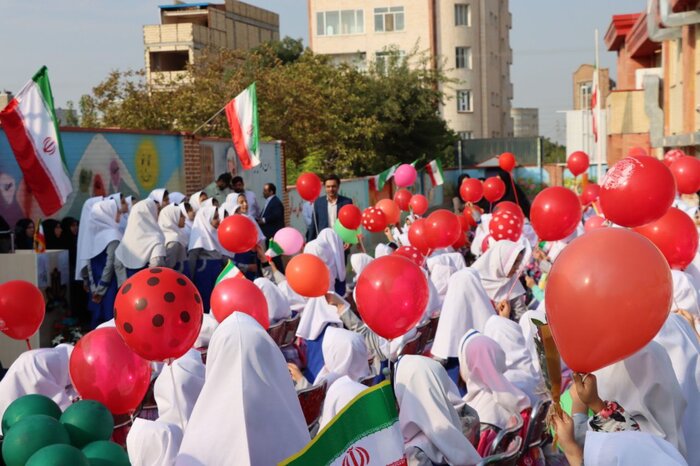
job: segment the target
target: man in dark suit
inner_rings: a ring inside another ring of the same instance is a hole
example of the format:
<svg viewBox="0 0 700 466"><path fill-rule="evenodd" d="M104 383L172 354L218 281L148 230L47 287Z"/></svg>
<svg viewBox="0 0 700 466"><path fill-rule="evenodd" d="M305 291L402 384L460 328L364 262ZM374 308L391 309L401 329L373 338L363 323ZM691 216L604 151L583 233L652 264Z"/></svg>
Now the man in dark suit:
<svg viewBox="0 0 700 466"><path fill-rule="evenodd" d="M265 202L261 212L260 217L257 221L268 243L280 229L284 228L285 224L284 207L283 203L276 195L276 186L272 183L268 183L263 186L263 195ZM280 256L272 258L278 270L283 271L283 264Z"/></svg>
<svg viewBox="0 0 700 466"><path fill-rule="evenodd" d="M324 183L326 196L320 197L314 202L313 217L314 221L307 233L307 242L316 238L319 232L325 228L332 228L335 222L338 217L338 213L343 206L352 204L352 199L339 195L340 179L337 175L331 174L326 179Z"/></svg>

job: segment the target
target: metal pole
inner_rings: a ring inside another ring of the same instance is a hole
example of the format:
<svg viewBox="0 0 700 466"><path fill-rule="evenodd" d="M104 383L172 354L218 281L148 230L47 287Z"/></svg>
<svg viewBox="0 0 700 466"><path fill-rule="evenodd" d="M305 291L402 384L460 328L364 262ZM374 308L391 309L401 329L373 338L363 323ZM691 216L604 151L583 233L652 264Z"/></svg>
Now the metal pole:
<svg viewBox="0 0 700 466"><path fill-rule="evenodd" d="M598 137L596 143L596 147L598 160L597 173L597 181L600 185L603 177L603 170L602 166L603 162L602 144L602 140L607 132L607 127L604 132L602 131L603 125L601 117L602 86L600 79L599 45L599 34L598 29L595 29L595 70L597 77L598 88L597 90L598 94L596 101L596 107L594 110L596 113L596 119L598 127Z"/></svg>

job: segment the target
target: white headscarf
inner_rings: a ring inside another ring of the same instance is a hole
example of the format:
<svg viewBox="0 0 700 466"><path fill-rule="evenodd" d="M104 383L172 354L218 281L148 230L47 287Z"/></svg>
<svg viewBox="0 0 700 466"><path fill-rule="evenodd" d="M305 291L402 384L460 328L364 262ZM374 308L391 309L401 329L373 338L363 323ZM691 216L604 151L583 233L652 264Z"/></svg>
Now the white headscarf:
<svg viewBox="0 0 700 466"><path fill-rule="evenodd" d="M597 379L599 397L605 400L614 400L621 404L629 415L633 416L639 424L642 431L653 433L667 440L685 456L686 447L682 429L682 419L687 404L680 386L677 381L670 358L662 346L653 341L630 357L595 372Z"/></svg>
<svg viewBox="0 0 700 466"><path fill-rule="evenodd" d="M346 376L342 376L333 383L328 389L324 401L322 413L319 422L319 428L322 429L351 401L368 387L357 382Z"/></svg>
<svg viewBox="0 0 700 466"><path fill-rule="evenodd" d="M448 288L450 277L457 271L452 265L439 264L435 264L432 269L429 276L430 280L438 295L440 305L443 305Z"/></svg>
<svg viewBox="0 0 700 466"><path fill-rule="evenodd" d="M487 252L473 263L471 267L479 272L482 284L491 300L498 302L507 298L512 299L518 297L526 292L520 283L516 272L511 278L507 276L514 265L519 254L526 249L523 244L505 240L500 240L490 247ZM513 291L509 293L510 289L514 284ZM523 257L523 263L528 258Z"/></svg>
<svg viewBox="0 0 700 466"><path fill-rule="evenodd" d="M1 419L9 405L19 397L29 394L40 394L52 399L63 410L72 404L71 394L67 388L71 383L69 373L69 361L73 346L66 344L61 344L54 348L47 348L25 351L13 362L0 382L0 417Z"/></svg>
<svg viewBox="0 0 700 466"><path fill-rule="evenodd" d="M457 466L474 465L480 461L480 456L463 433L461 420L455 408L463 403L459 396L457 388L444 369L438 362L423 356L408 355L401 358L396 367L394 388L399 409L399 424L406 448L416 447L423 451L433 463L446 463Z"/></svg>
<svg viewBox="0 0 700 466"><path fill-rule="evenodd" d="M306 423L283 354L267 333L253 318L243 313L235 312L223 321L215 332L209 348L205 383L191 416L176 463L180 465L238 465L243 466L274 465L302 449L310 440Z"/></svg>
<svg viewBox="0 0 700 466"><path fill-rule="evenodd" d="M183 193L179 192L173 192L169 193L169 199L170 203L179 205L181 203L186 199L186 197Z"/></svg>
<svg viewBox="0 0 700 466"><path fill-rule="evenodd" d="M116 218L118 211L116 203L110 199L105 199L93 204L91 214L89 228L90 236L90 251L87 258L91 259L101 254L111 242L122 240L122 235Z"/></svg>
<svg viewBox="0 0 700 466"><path fill-rule="evenodd" d="M163 208L158 216L158 224L160 227L164 237L164 244L166 245L171 242L178 242L186 248L188 245L188 237L185 228L180 228L179 223L181 215L183 215L180 207L174 204L170 204Z"/></svg>
<svg viewBox="0 0 700 466"><path fill-rule="evenodd" d="M368 351L363 337L358 333L341 328L329 327L326 331L322 345L324 365L317 375L314 386L326 380L329 386L333 384L336 379L342 376L348 376L356 382L369 375Z"/></svg>
<svg viewBox="0 0 700 466"><path fill-rule="evenodd" d="M77 258L76 269L74 279L77 280L82 281L81 270L87 265L90 258L92 236L90 232L90 219L92 215L92 208L94 204L102 200L102 196L88 198L83 204L79 221L80 225L77 240L76 260Z"/></svg>
<svg viewBox="0 0 700 466"><path fill-rule="evenodd" d="M338 278L337 273L337 269L335 266L335 259L333 251L327 245L318 238L307 243L304 247L304 253L315 255L323 261L328 267L331 279L329 285L331 289L333 289L335 280Z"/></svg>
<svg viewBox="0 0 700 466"><path fill-rule="evenodd" d="M380 243L376 245L375 249L375 253L374 257L375 259L392 254L393 253L393 249L389 246L383 243Z"/></svg>
<svg viewBox="0 0 700 466"><path fill-rule="evenodd" d="M195 348L208 347L210 341L212 337L214 332L218 326L218 322L211 313L204 313L203 316L202 323L199 334L193 346Z"/></svg>
<svg viewBox="0 0 700 466"><path fill-rule="evenodd" d="M682 426L687 450L687 457L690 464L700 464L700 445L696 442L700 437L700 390L700 342L692 328L684 318L676 314L670 314L660 332L653 340L663 346L670 358L674 372L687 403L687 407L683 416Z"/></svg>
<svg viewBox="0 0 700 466"><path fill-rule="evenodd" d="M355 275L355 282L364 269L372 262L373 258L369 255L365 253L355 253L350 256L350 261L352 269Z"/></svg>
<svg viewBox="0 0 700 466"><path fill-rule="evenodd" d="M114 254L127 269L138 269L148 265L151 257L165 257L165 238L158 224L158 208L155 202L149 198L136 203L132 209L125 233L122 241Z"/></svg>
<svg viewBox="0 0 700 466"><path fill-rule="evenodd" d="M195 212L196 212L201 208L200 197L203 193L203 191L197 191L189 197L189 204L191 205Z"/></svg>
<svg viewBox="0 0 700 466"><path fill-rule="evenodd" d="M336 306L331 305L327 302L325 297L315 297L308 300L302 312L296 335L307 340L315 340L323 331L327 325L333 325L342 326L342 322L338 316L338 310ZM350 303L346 303L348 307Z"/></svg>
<svg viewBox="0 0 700 466"><path fill-rule="evenodd" d="M165 194L166 189L162 188L157 188L159 189L152 190L149 194L147 198L152 200L158 204L160 206L162 205Z"/></svg>
<svg viewBox="0 0 700 466"><path fill-rule="evenodd" d="M335 231L330 228L324 228L319 234L316 240L326 247L332 252L333 260L332 262L327 264L330 268L334 269L334 276L341 281L345 281L346 275L346 268L344 244L342 240Z"/></svg>
<svg viewBox="0 0 700 466"><path fill-rule="evenodd" d="M287 300L292 311L300 311L304 309L306 305L308 300L295 292L288 284L287 280L283 280L277 285L282 294Z"/></svg>
<svg viewBox="0 0 700 466"><path fill-rule="evenodd" d="M504 375L513 384L528 395L532 403L540 399L540 395L546 393L546 389L544 385L544 380L535 369L530 352L527 348L522 329L518 324L505 317L494 315L487 322L483 331L484 335L491 338L499 344L504 351L506 358L507 370Z"/></svg>
<svg viewBox="0 0 700 466"><path fill-rule="evenodd" d="M583 461L585 465L598 466L638 466L642 465L687 466L688 464L675 447L668 442L657 436L646 432L634 431L610 432L597 432L587 431L586 436Z"/></svg>
<svg viewBox="0 0 700 466"><path fill-rule="evenodd" d="M154 396L158 408L159 420L186 428L187 423L204 384L205 378L205 366L202 361L201 353L194 349L190 349L186 354L177 359L169 366L164 367L154 384Z"/></svg>
<svg viewBox="0 0 700 466"><path fill-rule="evenodd" d="M194 220L189 242L188 250L201 248L207 251L214 251L222 253L223 249L218 241L217 230L211 225L211 221L214 217L217 209L213 206L203 206L197 213Z"/></svg>
<svg viewBox="0 0 700 466"><path fill-rule="evenodd" d="M120 192L117 192L107 196L107 200L108 199L114 200L119 210L120 208L121 210L121 202L122 196Z"/></svg>
<svg viewBox="0 0 700 466"><path fill-rule="evenodd" d="M474 328L482 332L489 318L496 315L492 304L482 285L477 272L469 268L464 268L450 277L448 290L444 302L431 352L442 359L459 356L459 341L468 329Z"/></svg>
<svg viewBox="0 0 700 466"><path fill-rule="evenodd" d="M260 289L265 297L268 307L269 320L271 324L290 317L292 315L290 306L285 296L273 282L266 278L258 278L254 280L254 284Z"/></svg>
<svg viewBox="0 0 700 466"><path fill-rule="evenodd" d="M434 267L439 264L444 265L450 266L455 272L460 270L466 267L463 255L459 253L451 252L453 253L447 253L436 255L437 256L431 255L426 261L428 270L432 272Z"/></svg>
<svg viewBox="0 0 700 466"><path fill-rule="evenodd" d="M126 439L127 449L131 466L171 466L175 464L175 460L181 444L183 436L181 429L176 425L164 422L160 420L152 421L136 418L133 422Z"/></svg>
<svg viewBox="0 0 700 466"><path fill-rule="evenodd" d="M467 387L467 393L464 398L467 403L478 412L481 422L490 424L502 429L505 428L511 416L520 413L531 406L528 396L522 391L506 379L504 375L507 370L504 350L493 340L472 329L465 334L460 343L459 361L460 365L460 374Z"/></svg>
<svg viewBox="0 0 700 466"><path fill-rule="evenodd" d="M490 235L489 229L489 225L493 214L483 214L480 218L480 222L475 230L475 234L470 249L473 255L477 257L481 256L483 253L482 248L482 244L485 238Z"/></svg>
<svg viewBox="0 0 700 466"><path fill-rule="evenodd" d="M698 292L696 287L693 282L692 278L686 273L682 271L672 269L671 273L673 281L673 296L672 311L677 308L686 310L695 316L700 318L700 312Z"/></svg>

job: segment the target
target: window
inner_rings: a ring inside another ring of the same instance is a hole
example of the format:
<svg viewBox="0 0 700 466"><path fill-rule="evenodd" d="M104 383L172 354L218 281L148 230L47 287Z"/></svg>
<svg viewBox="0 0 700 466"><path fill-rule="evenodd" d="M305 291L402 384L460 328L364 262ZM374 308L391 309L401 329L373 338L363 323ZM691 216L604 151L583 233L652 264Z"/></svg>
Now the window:
<svg viewBox="0 0 700 466"><path fill-rule="evenodd" d="M398 65L400 61L404 58L406 52L398 50L388 50L384 51L375 53L375 58L377 69L381 74L386 74L389 68L389 67Z"/></svg>
<svg viewBox="0 0 700 466"><path fill-rule="evenodd" d="M374 14L375 32L387 32L400 31L404 30L404 7L400 6L401 7L392 7L374 8Z"/></svg>
<svg viewBox="0 0 700 466"><path fill-rule="evenodd" d="M470 47L456 47L456 69L472 69L472 55Z"/></svg>
<svg viewBox="0 0 700 466"><path fill-rule="evenodd" d="M316 16L317 20L317 36L347 35L364 33L364 25L363 10L341 10L339 11L333 11L317 12Z"/></svg>
<svg viewBox="0 0 700 466"><path fill-rule="evenodd" d="M592 86L592 82L585 82L579 85L580 90L579 95L580 100L579 105L580 109L591 109Z"/></svg>
<svg viewBox="0 0 700 466"><path fill-rule="evenodd" d="M462 131L458 133L458 135L460 139L465 140L473 139L473 132L471 131Z"/></svg>
<svg viewBox="0 0 700 466"><path fill-rule="evenodd" d="M455 26L471 26L471 10L469 4L455 4Z"/></svg>
<svg viewBox="0 0 700 466"><path fill-rule="evenodd" d="M472 90L457 90L457 111L460 113L471 112L473 111L472 104Z"/></svg>

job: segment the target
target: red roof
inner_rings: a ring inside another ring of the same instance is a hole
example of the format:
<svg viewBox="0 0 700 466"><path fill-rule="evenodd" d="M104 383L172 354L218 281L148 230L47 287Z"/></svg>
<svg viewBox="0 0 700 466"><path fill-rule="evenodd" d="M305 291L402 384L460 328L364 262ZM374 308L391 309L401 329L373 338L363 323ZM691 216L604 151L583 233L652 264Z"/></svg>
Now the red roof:
<svg viewBox="0 0 700 466"><path fill-rule="evenodd" d="M633 13L631 14L626 14L614 15L604 38L607 47L609 51L617 51L624 45L626 36L638 20L642 13Z"/></svg>

